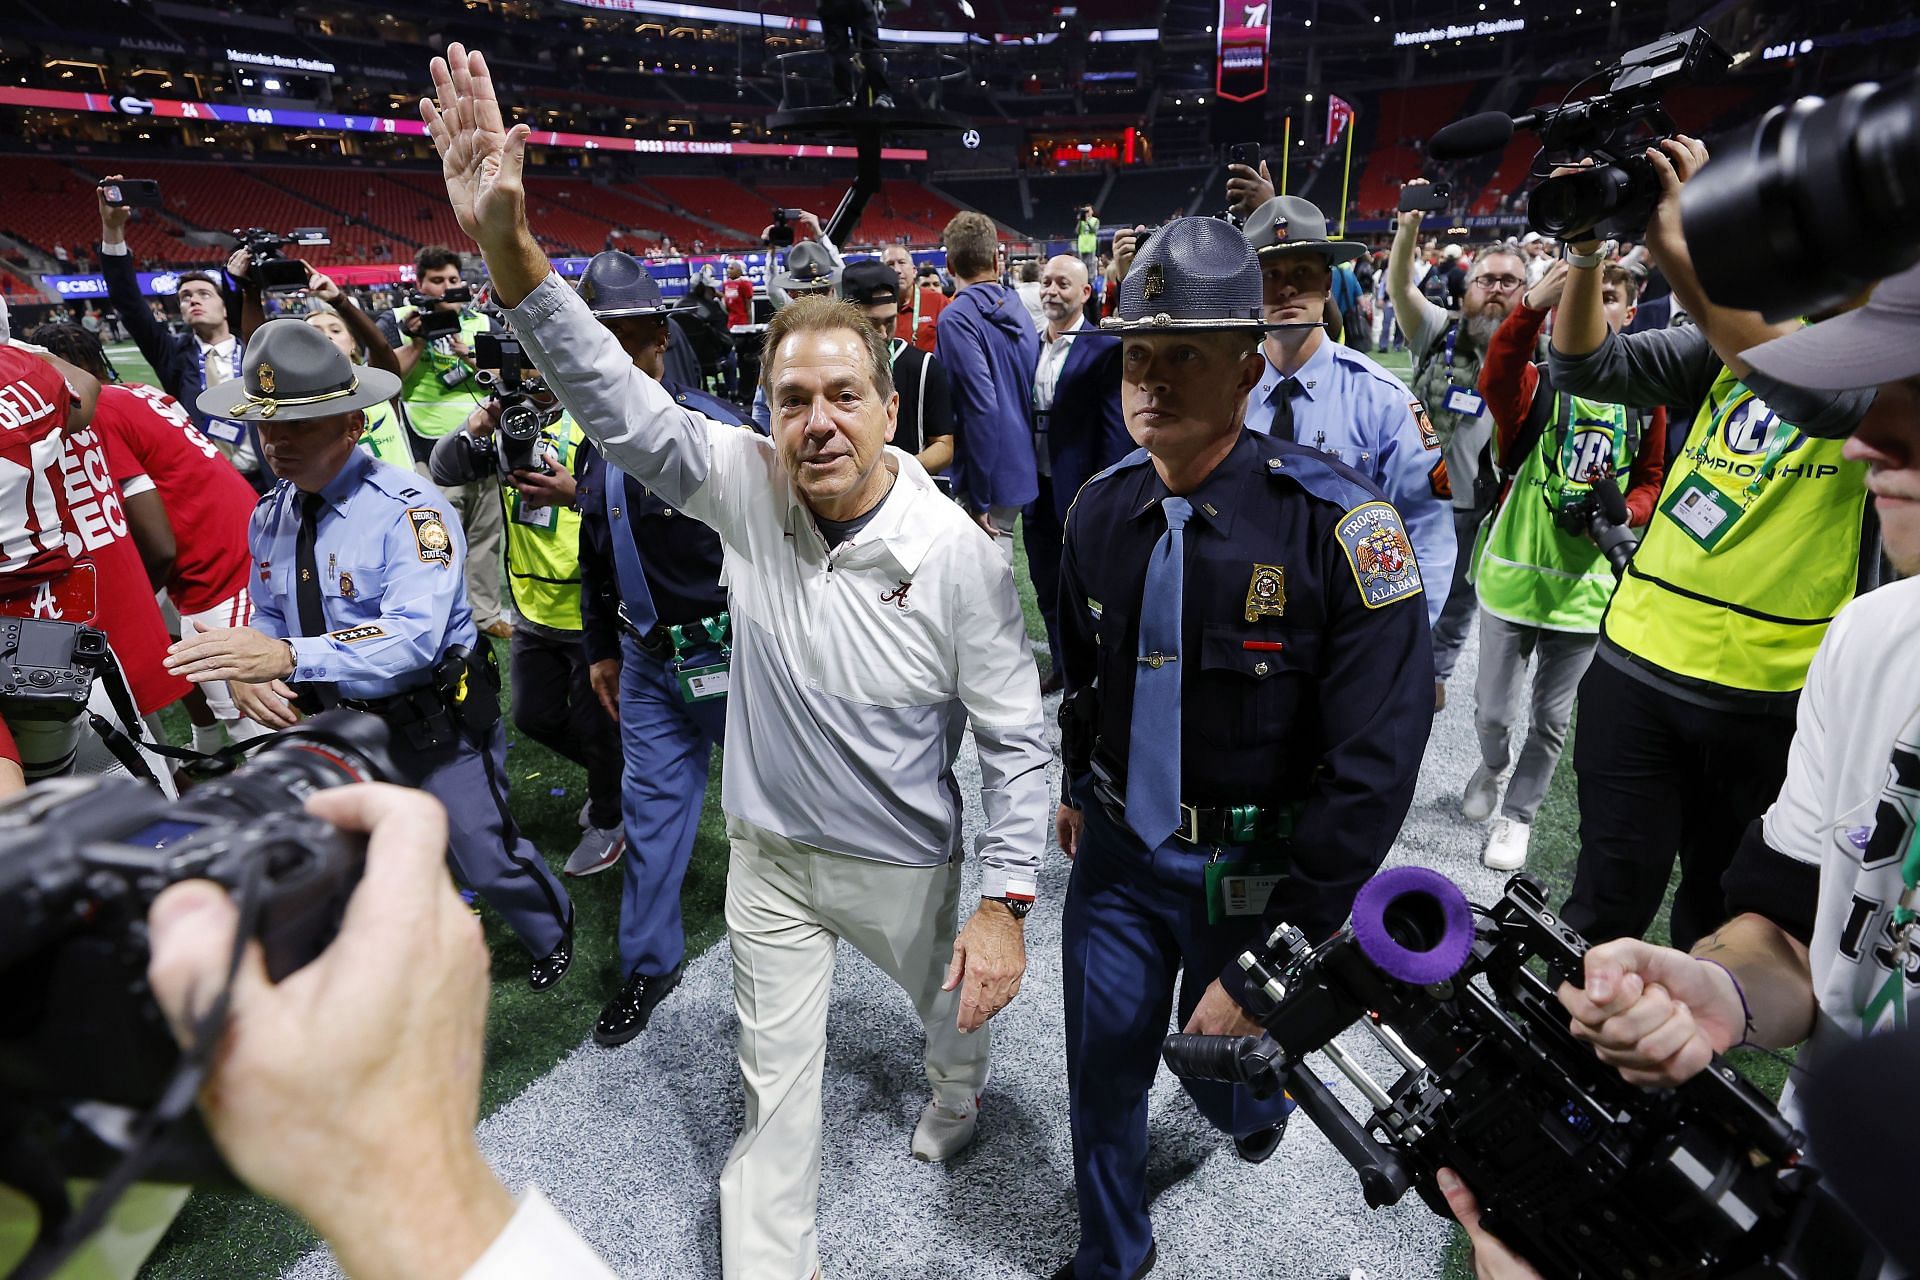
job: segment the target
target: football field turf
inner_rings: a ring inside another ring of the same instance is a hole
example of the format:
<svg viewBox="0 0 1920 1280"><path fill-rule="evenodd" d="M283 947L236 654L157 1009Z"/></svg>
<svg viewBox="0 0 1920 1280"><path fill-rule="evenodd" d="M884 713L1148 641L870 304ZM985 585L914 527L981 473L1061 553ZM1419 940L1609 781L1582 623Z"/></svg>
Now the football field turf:
<svg viewBox="0 0 1920 1280"><path fill-rule="evenodd" d="M619 871L568 883L578 913L576 956L571 974L549 993L535 995L525 987L526 955L495 917L484 920L493 955L495 984L489 1020L482 1111L491 1114L548 1072L586 1037L600 1006L618 990L621 981L613 946L620 882ZM265 1280L278 1275L315 1243L298 1219L276 1206L246 1194L202 1193L193 1197L141 1274L154 1280ZM577 767L517 734L508 724L514 811L535 844L558 867L579 835L575 817L585 800L584 775ZM727 849L718 808L718 758L683 898L690 957L719 939ZM1546 882L1556 903L1570 886L1577 843L1571 742L1534 828L1529 870ZM150 381L151 373L130 345L108 349L124 378ZM1045 644L1022 555L1015 566L1031 637ZM1772 1091L1778 1091L1782 1073L1777 1064L1762 1057L1741 1064ZM1457 1241L1445 1272L1450 1278L1469 1274ZM1406 359L1389 356L1381 361L1406 377ZM1454 699L1471 700L1471 690L1462 683L1453 690ZM1665 940L1664 910L1654 936ZM1357 1200L1358 1185L1347 1188Z"/></svg>

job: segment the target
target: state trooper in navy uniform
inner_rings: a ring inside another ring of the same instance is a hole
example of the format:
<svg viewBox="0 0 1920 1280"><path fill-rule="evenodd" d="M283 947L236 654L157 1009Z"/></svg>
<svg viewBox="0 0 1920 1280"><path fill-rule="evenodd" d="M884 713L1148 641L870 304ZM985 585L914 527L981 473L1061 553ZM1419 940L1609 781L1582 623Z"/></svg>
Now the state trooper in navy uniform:
<svg viewBox="0 0 1920 1280"><path fill-rule="evenodd" d="M621 805L628 838L618 937L623 986L600 1013L592 1037L606 1048L624 1044L643 1032L655 1007L680 980L686 946L679 901L706 792L713 748L724 741L731 636L719 535L710 527L685 515L607 461L589 443L582 452L576 504L581 516L582 611L590 679L603 705L618 722L624 762ZM681 406L720 422L747 426L726 402L666 377L666 356L673 340L668 303L642 262L615 249L595 256L581 279L578 293L639 369L659 381Z"/></svg>
<svg viewBox="0 0 1920 1280"><path fill-rule="evenodd" d="M390 725L401 782L429 791L446 805L450 824L448 855L456 876L496 909L534 957L529 984L543 991L562 978L571 962L573 913L567 892L508 812L498 665L473 623L462 574L464 534L442 495L415 473L381 462L354 446L365 426L364 410L394 396L399 380L385 371L353 365L322 332L297 319L263 324L247 347L242 378L202 393L201 410L256 426L277 484L260 500L251 521L253 626L201 633L172 647L167 667L193 681L228 680L243 714L273 728L290 727L302 712L336 705L379 715Z"/></svg>
<svg viewBox="0 0 1920 1280"><path fill-rule="evenodd" d="M1075 860L1063 920L1069 1091L1081 1243L1055 1278L1127 1280L1152 1270L1157 1254L1147 1210L1147 1104L1171 1010L1189 1033L1259 1034L1243 1007L1238 955L1282 919L1320 939L1343 923L1358 888L1382 862L1407 812L1431 721L1431 643L1419 568L1399 516L1371 481L1319 451L1237 427L1245 398L1262 376L1262 276L1253 248L1224 220L1183 217L1157 233L1122 282L1118 315L1105 326L1122 337L1122 394L1129 432L1143 447L1084 486L1066 521L1061 579L1061 630L1067 697L1061 714L1066 792L1056 821L1061 845ZM1254 1163L1272 1154L1291 1104L1217 1083L1183 1082L1194 1103Z"/></svg>

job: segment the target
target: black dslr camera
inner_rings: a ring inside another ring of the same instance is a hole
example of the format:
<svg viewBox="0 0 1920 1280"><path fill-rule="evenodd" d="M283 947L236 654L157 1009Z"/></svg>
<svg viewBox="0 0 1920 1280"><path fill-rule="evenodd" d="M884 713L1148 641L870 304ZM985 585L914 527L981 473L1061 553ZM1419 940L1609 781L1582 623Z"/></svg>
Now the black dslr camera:
<svg viewBox="0 0 1920 1280"><path fill-rule="evenodd" d="M1617 579L1623 576L1627 565L1638 548L1639 540L1631 528L1630 515L1616 479L1609 474L1593 480L1581 490L1556 490L1550 486L1543 496L1557 525L1571 536L1588 538L1604 553Z"/></svg>
<svg viewBox="0 0 1920 1280"><path fill-rule="evenodd" d="M1434 1178L1441 1167L1454 1168L1480 1198L1486 1227L1553 1280L1874 1280L1881 1252L1801 1161L1805 1140L1755 1088L1720 1058L1679 1089L1654 1091L1632 1086L1571 1033L1554 985L1582 981L1586 942L1548 910L1540 883L1516 874L1492 909L1473 908L1450 880L1426 868L1400 867L1376 875L1357 895L1349 927L1317 947L1285 924L1242 958L1250 1011L1267 1030L1262 1037L1170 1036L1162 1053L1177 1074L1247 1084L1262 1098L1283 1087L1357 1171L1369 1205L1395 1204L1412 1186L1437 1214L1451 1216ZM1385 1088L1333 1041L1358 1023L1405 1072ZM1372 1104L1372 1116L1357 1121L1304 1061L1321 1050Z"/></svg>
<svg viewBox="0 0 1920 1280"><path fill-rule="evenodd" d="M80 1227L64 1190L67 1177L99 1178L135 1152L145 1159L143 1176L162 1181L213 1183L232 1180L210 1142L191 1118L167 1131L151 1131L142 1121L170 1098L183 1111L194 1091L177 1096L181 1054L147 985L147 911L162 889L185 879L210 878L232 890L251 937L262 942L269 974L277 981L313 960L331 942L363 867L364 843L304 811L304 799L320 789L391 776L385 723L375 717L338 709L279 734L245 766L174 801L129 778L60 778L38 784L0 808L0 1170L40 1207L44 1247Z"/></svg>
<svg viewBox="0 0 1920 1280"><path fill-rule="evenodd" d="M415 290L409 294L409 303L415 307L418 320L417 335L428 343L458 334L461 329L461 318L458 309L443 309L437 304L446 303L464 307L472 302L471 286L464 283L448 288L441 296L430 295Z"/></svg>
<svg viewBox="0 0 1920 1280"><path fill-rule="evenodd" d="M789 248L795 243L795 233L793 224L799 221L801 211L796 209L776 208L771 215L773 219L765 235L765 243L772 248Z"/></svg>
<svg viewBox="0 0 1920 1280"><path fill-rule="evenodd" d="M331 241L325 230L320 228L296 228L285 235L257 228L234 229L231 233L237 248L246 249L251 255L250 275L264 293L302 293L308 288L309 274L307 265L299 259L286 257L286 249L290 244L301 248L329 245Z"/></svg>
<svg viewBox="0 0 1920 1280"><path fill-rule="evenodd" d="M477 379L501 406L496 454L503 476L523 469L551 475L551 468L539 446L543 432L557 422L563 409L551 399L541 374L527 358L519 341L509 335L481 334L476 336ZM548 402L544 408L535 397Z"/></svg>

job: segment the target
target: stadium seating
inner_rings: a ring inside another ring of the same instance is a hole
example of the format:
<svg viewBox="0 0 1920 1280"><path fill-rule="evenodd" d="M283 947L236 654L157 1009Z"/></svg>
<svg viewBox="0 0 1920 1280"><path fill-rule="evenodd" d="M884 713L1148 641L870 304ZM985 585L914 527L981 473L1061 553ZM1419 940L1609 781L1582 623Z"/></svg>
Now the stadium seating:
<svg viewBox="0 0 1920 1280"><path fill-rule="evenodd" d="M101 234L94 191L96 178L63 161L37 157L9 156L6 160L10 189L0 223L34 246L50 253L57 243L72 252L85 248L90 255ZM128 242L136 259L167 265L201 264L224 261L227 252L215 246L194 245L180 239L167 219L153 211L142 210L128 225ZM184 193L168 189L163 180L162 193L171 211ZM113 170L101 164L100 174Z"/></svg>
<svg viewBox="0 0 1920 1280"><path fill-rule="evenodd" d="M1080 205L1097 203L1106 181L1106 173L1096 172L1031 177L1028 181L1033 203L1033 215L1027 222L1028 229L1036 235L1050 237L1064 237L1071 234L1077 220L1076 211Z"/></svg>
<svg viewBox="0 0 1920 1280"><path fill-rule="evenodd" d="M1380 216L1397 207L1399 187L1411 178L1421 176L1425 166L1424 141L1443 125L1457 119L1478 84L1465 82L1382 91L1370 118L1374 140L1363 161L1356 160L1358 175L1353 188L1353 202L1363 216Z"/></svg>

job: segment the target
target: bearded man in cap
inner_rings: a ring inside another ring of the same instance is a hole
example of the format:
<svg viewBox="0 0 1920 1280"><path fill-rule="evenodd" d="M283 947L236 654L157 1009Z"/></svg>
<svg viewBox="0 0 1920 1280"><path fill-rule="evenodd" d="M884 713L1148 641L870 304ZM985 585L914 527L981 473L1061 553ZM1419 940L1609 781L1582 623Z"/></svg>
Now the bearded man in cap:
<svg viewBox="0 0 1920 1280"><path fill-rule="evenodd" d="M474 626L462 573L465 545L460 525L442 495L415 473L380 461L356 447L368 410L397 394L400 379L382 370L354 365L320 330L293 318L263 324L248 345L241 378L201 393L200 410L256 427L277 484L256 507L249 529L253 626L201 632L172 646L166 667L191 681L226 680L242 713L272 728L291 727L303 713L339 706L379 715L389 723L401 782L426 789L446 805L450 823L448 855L456 876L498 911L535 958L528 979L534 990L550 989L570 967L573 911L565 890L508 812L498 665Z"/></svg>
<svg viewBox="0 0 1920 1280"><path fill-rule="evenodd" d="M1064 795L1057 817L1058 841L1075 861L1062 923L1069 1092L1081 1244L1055 1280L1130 1280L1151 1271L1158 1255L1147 1211L1147 1103L1170 1013L1192 1034L1260 1034L1241 1004L1244 976L1234 959L1285 919L1317 942L1344 922L1358 889L1382 863L1411 802L1429 723L1430 640L1421 570L1399 515L1370 480L1325 453L1242 426L1246 398L1262 378L1261 338L1275 323L1264 317L1260 263L1242 235L1221 219L1181 218L1155 233L1122 282L1118 314L1102 327L1122 337L1122 398L1130 433L1143 447L1083 487L1067 521L1059 597L1067 701L1061 710ZM1194 1102L1252 1163L1272 1155L1290 1104L1217 1083L1183 1082Z"/></svg>
<svg viewBox="0 0 1920 1280"><path fill-rule="evenodd" d="M1399 511L1420 563L1429 622L1437 621L1444 604L1457 553L1449 504L1435 493L1429 475L1439 461L1440 442L1423 407L1400 379L1363 354L1330 338L1322 321L1335 269L1367 251L1361 243L1329 239L1326 220L1318 207L1298 196L1276 196L1257 207L1244 229L1261 262L1265 316L1273 326L1262 346L1265 368L1247 403L1247 427L1307 446L1342 461L1374 482Z"/></svg>

